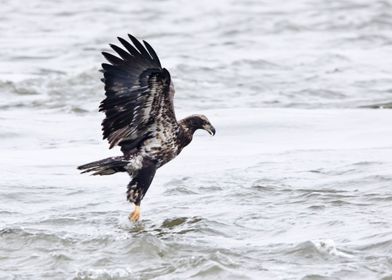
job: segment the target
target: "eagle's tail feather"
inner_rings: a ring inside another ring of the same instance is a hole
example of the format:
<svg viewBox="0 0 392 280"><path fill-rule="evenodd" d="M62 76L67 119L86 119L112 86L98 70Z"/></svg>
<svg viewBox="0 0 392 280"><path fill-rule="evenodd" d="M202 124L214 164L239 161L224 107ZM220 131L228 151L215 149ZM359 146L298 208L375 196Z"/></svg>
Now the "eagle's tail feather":
<svg viewBox="0 0 392 280"><path fill-rule="evenodd" d="M119 156L121 157L112 157L92 162L84 165L78 166L78 169L83 171L80 173L86 173L93 172L92 175L109 175L113 174L117 172L125 172L126 170L125 168L128 163L129 162L124 159L124 157Z"/></svg>

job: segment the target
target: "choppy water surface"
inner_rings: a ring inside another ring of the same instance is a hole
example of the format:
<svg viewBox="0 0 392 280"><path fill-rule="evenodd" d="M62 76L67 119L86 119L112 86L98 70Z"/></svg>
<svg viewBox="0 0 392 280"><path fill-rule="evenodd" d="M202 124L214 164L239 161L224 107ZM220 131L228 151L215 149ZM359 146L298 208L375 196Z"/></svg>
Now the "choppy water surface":
<svg viewBox="0 0 392 280"><path fill-rule="evenodd" d="M392 107L392 1L384 1L222 1L1 1L0 18L0 150L0 279L360 279L392 279L392 142L391 111L374 109ZM207 114L217 129L217 135L212 138L200 132L179 157L159 171L142 205L142 220L133 225L126 219L132 207L125 200L125 191L129 178L123 174L98 178L77 174L76 165L120 153L101 141L100 122L103 116L96 111L103 92L98 70L103 59L99 53L117 38L129 33L148 40L172 74L176 89L175 102L179 117L198 112Z"/></svg>

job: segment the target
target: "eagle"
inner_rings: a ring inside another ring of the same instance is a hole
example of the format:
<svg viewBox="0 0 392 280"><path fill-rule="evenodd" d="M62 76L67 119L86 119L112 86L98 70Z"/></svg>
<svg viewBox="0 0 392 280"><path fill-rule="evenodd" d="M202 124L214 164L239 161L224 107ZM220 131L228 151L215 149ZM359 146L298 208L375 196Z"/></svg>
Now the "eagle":
<svg viewBox="0 0 392 280"><path fill-rule="evenodd" d="M130 176L131 181L128 185L126 195L129 202L134 204L134 211L129 215L129 219L134 222L140 219L141 212L140 205L158 169L176 157L192 140L194 132L199 129L205 130L212 135L215 135L215 129L205 115L192 115L180 120L176 119L173 101L175 90L169 71L161 66L160 60L152 47L145 40L141 42L133 36L128 34L129 40L118 37L121 46L110 44L116 55L106 52L101 52L108 63L102 63L103 82L106 96L100 104L99 111L104 112L105 116L102 122L103 139L107 139L110 148L119 146L123 155L104 159L85 164L78 167L83 173L89 173L93 175L109 175L119 172L127 172Z"/></svg>

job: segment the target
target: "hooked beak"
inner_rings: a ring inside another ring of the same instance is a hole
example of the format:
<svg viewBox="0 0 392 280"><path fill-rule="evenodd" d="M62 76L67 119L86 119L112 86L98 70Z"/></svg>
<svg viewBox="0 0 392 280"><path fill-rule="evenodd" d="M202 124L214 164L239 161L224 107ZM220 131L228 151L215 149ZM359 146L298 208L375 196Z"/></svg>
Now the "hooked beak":
<svg viewBox="0 0 392 280"><path fill-rule="evenodd" d="M216 131L214 127L210 124L206 125L203 127L207 132L213 136L214 134L215 136Z"/></svg>

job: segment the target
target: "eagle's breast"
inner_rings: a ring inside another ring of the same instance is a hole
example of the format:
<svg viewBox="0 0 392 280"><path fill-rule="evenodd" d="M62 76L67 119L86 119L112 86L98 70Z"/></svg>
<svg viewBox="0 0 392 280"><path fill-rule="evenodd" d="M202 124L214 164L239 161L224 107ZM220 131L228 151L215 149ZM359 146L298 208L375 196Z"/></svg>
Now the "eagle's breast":
<svg viewBox="0 0 392 280"><path fill-rule="evenodd" d="M143 146L141 150L141 154L157 163L157 169L177 156L180 150L177 144L177 140L178 134L177 127L172 124L169 118L162 118L161 121L156 123L154 129L155 131L152 137L144 141Z"/></svg>

